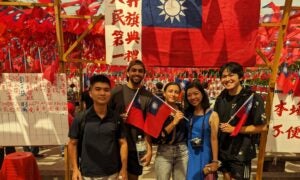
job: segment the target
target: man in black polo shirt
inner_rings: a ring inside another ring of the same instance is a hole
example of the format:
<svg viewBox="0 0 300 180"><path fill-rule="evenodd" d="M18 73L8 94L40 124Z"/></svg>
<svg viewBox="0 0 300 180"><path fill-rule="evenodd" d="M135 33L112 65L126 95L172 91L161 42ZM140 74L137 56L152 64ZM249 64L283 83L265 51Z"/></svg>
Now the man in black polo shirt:
<svg viewBox="0 0 300 180"><path fill-rule="evenodd" d="M214 109L218 114L220 118L219 145L219 159L223 162L219 170L223 172L223 176L225 180L235 179L240 180L245 180L250 179L251 167L251 161L256 155L255 146L257 134L267 130L264 119L264 103L261 97L250 90L250 89L242 86L241 82L242 82L244 73L241 65L234 62L229 62L221 67L219 73L221 77L221 82L225 88L217 98L215 104ZM228 122L232 115L235 114L244 103L253 93L254 93L253 104L245 123L236 136L230 136L240 119L235 117L232 121Z"/></svg>
<svg viewBox="0 0 300 180"><path fill-rule="evenodd" d="M109 79L103 75L96 75L90 78L90 96L93 100L94 104L86 111L85 115L76 117L73 122L69 132L70 141L68 145L71 162L73 166L73 174L72 179L88 180L95 179L118 179L119 174L123 180L127 179L127 163L128 149L127 142L125 135L124 125L121 117L108 107L107 104L111 96L111 88ZM80 148L81 150L81 154L80 165L77 161L77 146L81 144L77 142L81 139L82 144ZM84 122L84 126L81 125L83 120ZM79 129L83 128L83 132Z"/></svg>

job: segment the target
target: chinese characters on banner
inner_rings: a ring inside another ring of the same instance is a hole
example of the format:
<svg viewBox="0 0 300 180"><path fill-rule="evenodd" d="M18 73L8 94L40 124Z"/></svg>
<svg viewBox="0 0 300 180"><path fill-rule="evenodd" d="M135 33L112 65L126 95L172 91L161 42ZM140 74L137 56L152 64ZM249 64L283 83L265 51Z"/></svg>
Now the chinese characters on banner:
<svg viewBox="0 0 300 180"><path fill-rule="evenodd" d="M31 145L60 145L66 143L68 139L67 100L67 89L66 76L63 74L57 76L57 81L53 85L48 81L42 78L43 74L33 74L27 73L25 74L3 73L0 79L0 146L7 146L12 145L16 146Z"/></svg>
<svg viewBox="0 0 300 180"><path fill-rule="evenodd" d="M142 1L138 0L107 0L105 6L105 26L106 48L106 63L113 65L127 65L129 61L137 59L141 59L141 5Z"/></svg>
<svg viewBox="0 0 300 180"><path fill-rule="evenodd" d="M299 153L300 151L299 146L300 148L300 97L293 96L275 92L273 101L271 118L270 123L267 142L267 146L266 151L271 152L288 152Z"/></svg>

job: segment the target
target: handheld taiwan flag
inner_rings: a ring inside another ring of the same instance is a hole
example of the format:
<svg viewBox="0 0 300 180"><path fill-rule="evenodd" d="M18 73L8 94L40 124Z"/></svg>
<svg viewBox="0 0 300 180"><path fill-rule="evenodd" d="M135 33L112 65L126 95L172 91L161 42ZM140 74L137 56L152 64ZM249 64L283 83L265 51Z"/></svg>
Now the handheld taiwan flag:
<svg viewBox="0 0 300 180"><path fill-rule="evenodd" d="M168 116L171 114L172 110L165 102L156 96L153 96L152 100L150 104L150 108L148 110L145 122L144 128L144 132L156 138L158 137L162 129L164 123Z"/></svg>
<svg viewBox="0 0 300 180"><path fill-rule="evenodd" d="M259 25L260 7L260 0L200 0L142 0L142 58L145 64L152 66L199 66L203 67L220 66L231 60L238 62L244 66L254 66L256 62L255 44Z"/></svg>
<svg viewBox="0 0 300 180"><path fill-rule="evenodd" d="M138 96L139 89L138 89L133 98L127 109L127 115L126 123L127 123L136 127L143 130L144 126L144 118L139 95Z"/></svg>
<svg viewBox="0 0 300 180"><path fill-rule="evenodd" d="M293 95L296 96L300 96L300 70L298 70L298 71L295 82L293 90Z"/></svg>
<svg viewBox="0 0 300 180"><path fill-rule="evenodd" d="M239 132L241 128L245 123L248 117L250 110L252 109L253 101L254 94L252 94L244 103L233 116L234 117L238 117L239 119L239 120L230 136L236 136Z"/></svg>

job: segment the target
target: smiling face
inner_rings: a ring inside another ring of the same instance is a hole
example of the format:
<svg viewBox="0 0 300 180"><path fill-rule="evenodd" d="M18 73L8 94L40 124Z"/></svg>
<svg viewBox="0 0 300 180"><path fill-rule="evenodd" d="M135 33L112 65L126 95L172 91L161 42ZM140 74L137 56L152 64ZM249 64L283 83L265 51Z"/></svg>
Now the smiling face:
<svg viewBox="0 0 300 180"><path fill-rule="evenodd" d="M186 94L188 102L194 107L200 106L201 104L201 102L203 98L203 96L200 90L195 87L192 87L188 89L187 90Z"/></svg>
<svg viewBox="0 0 300 180"><path fill-rule="evenodd" d="M101 105L105 105L109 102L111 95L111 89L109 85L109 84L102 82L96 82L96 83L92 85L89 92L90 96L95 104Z"/></svg>
<svg viewBox="0 0 300 180"><path fill-rule="evenodd" d="M231 92L236 91L240 88L241 88L241 83L239 82L243 79L241 78L239 78L238 74L230 72L228 69L225 69L222 74L221 77L221 82L225 88L226 89Z"/></svg>
<svg viewBox="0 0 300 180"><path fill-rule="evenodd" d="M135 86L141 85L140 84L143 79L145 75L145 71L144 66L136 64L138 65L134 65L127 71L127 75L129 79L129 83L130 82Z"/></svg>
<svg viewBox="0 0 300 180"><path fill-rule="evenodd" d="M178 100L180 93L181 92L179 86L174 84L175 85L171 85L167 86L163 94L164 97L167 103L171 104L175 104Z"/></svg>

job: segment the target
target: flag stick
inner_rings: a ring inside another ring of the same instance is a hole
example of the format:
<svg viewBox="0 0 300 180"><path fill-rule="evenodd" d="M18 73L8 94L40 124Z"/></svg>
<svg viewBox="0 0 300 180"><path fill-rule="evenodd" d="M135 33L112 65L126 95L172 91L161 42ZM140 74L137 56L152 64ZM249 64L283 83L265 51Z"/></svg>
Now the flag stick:
<svg viewBox="0 0 300 180"><path fill-rule="evenodd" d="M24 62L25 72L27 72L27 64L26 55L24 49L23 50L23 54Z"/></svg>
<svg viewBox="0 0 300 180"><path fill-rule="evenodd" d="M170 105L162 99L161 98L154 94L152 95L154 96L162 102L168 106L168 107L174 111L178 111ZM187 117L183 116L183 117L186 121L190 121L189 120Z"/></svg>
<svg viewBox="0 0 300 180"><path fill-rule="evenodd" d="M40 64L41 73L43 73L42 63L42 59L41 54L40 47L38 47L38 52Z"/></svg>
<svg viewBox="0 0 300 180"><path fill-rule="evenodd" d="M140 89L141 88L138 88L134 95L134 96L131 101L129 105L125 115L126 115L126 118L130 110L137 95Z"/></svg>
<svg viewBox="0 0 300 180"><path fill-rule="evenodd" d="M10 48L8 48L8 57L10 68L10 72L12 72L12 64L11 55Z"/></svg>
<svg viewBox="0 0 300 180"><path fill-rule="evenodd" d="M230 123L241 109L242 108L249 102L254 94L253 92L251 95L240 107L231 117L228 121L227 123Z"/></svg>

